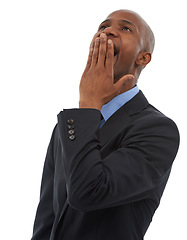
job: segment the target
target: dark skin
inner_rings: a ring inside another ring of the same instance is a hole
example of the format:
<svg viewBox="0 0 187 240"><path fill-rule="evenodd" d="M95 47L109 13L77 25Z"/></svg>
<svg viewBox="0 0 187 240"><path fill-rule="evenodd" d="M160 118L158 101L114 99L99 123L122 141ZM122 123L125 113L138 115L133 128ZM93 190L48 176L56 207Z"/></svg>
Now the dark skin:
<svg viewBox="0 0 187 240"><path fill-rule="evenodd" d="M101 110L102 106L111 100L116 96L133 88L136 84L139 76L142 70L151 60L151 55L154 45L154 37L151 30L143 19L137 14L131 11L125 10L120 10L110 14L107 18L100 26L91 43L87 64L81 79L80 86L80 93L79 108L92 108Z"/></svg>

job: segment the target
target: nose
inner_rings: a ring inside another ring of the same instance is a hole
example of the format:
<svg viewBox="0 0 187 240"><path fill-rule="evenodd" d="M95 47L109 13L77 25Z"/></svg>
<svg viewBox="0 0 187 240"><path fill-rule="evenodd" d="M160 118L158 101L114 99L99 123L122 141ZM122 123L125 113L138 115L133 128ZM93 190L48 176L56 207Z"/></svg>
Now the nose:
<svg viewBox="0 0 187 240"><path fill-rule="evenodd" d="M106 27L102 32L106 34L108 36L110 36L117 37L118 35L117 31L113 30L115 29L111 27Z"/></svg>

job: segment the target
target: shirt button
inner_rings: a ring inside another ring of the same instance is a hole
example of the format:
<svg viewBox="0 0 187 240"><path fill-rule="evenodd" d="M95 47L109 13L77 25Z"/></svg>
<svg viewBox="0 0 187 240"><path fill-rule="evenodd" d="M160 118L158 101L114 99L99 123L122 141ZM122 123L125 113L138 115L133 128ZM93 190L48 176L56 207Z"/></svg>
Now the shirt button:
<svg viewBox="0 0 187 240"><path fill-rule="evenodd" d="M69 138L71 141L75 139L75 135L70 135Z"/></svg>
<svg viewBox="0 0 187 240"><path fill-rule="evenodd" d="M75 121L71 118L70 118L67 120L68 124L73 124L74 122Z"/></svg>

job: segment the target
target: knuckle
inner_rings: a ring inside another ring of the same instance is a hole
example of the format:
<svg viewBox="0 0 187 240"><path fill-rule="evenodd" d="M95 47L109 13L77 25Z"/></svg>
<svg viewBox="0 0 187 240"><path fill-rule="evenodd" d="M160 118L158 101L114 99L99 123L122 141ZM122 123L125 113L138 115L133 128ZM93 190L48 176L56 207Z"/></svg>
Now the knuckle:
<svg viewBox="0 0 187 240"><path fill-rule="evenodd" d="M100 42L102 45L106 44L106 40L102 38L101 37Z"/></svg>
<svg viewBox="0 0 187 240"><path fill-rule="evenodd" d="M96 73L97 72L100 72L101 70L101 66L98 64L95 68Z"/></svg>
<svg viewBox="0 0 187 240"><path fill-rule="evenodd" d="M97 58L98 56L98 55L95 51L92 56L93 58Z"/></svg>
<svg viewBox="0 0 187 240"><path fill-rule="evenodd" d="M110 52L107 53L107 58L111 58L112 57L112 53Z"/></svg>
<svg viewBox="0 0 187 240"><path fill-rule="evenodd" d="M102 67L97 65L95 71L96 75L97 73L99 77L103 72L103 68Z"/></svg>
<svg viewBox="0 0 187 240"><path fill-rule="evenodd" d="M106 53L105 49L100 49L100 53L99 51L100 55L103 55L103 57Z"/></svg>

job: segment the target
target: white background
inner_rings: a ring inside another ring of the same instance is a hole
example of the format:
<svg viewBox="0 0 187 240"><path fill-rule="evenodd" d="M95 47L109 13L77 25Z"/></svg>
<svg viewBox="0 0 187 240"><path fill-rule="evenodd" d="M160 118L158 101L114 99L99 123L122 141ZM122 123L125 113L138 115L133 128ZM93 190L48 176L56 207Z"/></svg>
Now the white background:
<svg viewBox="0 0 187 240"><path fill-rule="evenodd" d="M187 40L186 27L186 2L182 0L175 1L169 0L162 1L138 0L125 1L121 0L70 1L26 0L1 0L0 5L0 114L0 211L1 240L15 239L24 240L31 238L32 228L39 197L40 184L44 159L53 128L57 120L56 115L64 108L78 107L79 94L78 89L80 79L86 63L90 41L98 26L112 11L125 8L137 11L148 23L154 31L156 39L156 45L152 61L143 72L139 80L139 88L144 92L150 103L174 120L177 124L181 135L181 146L173 166L172 173L162 199L161 204L146 235L144 240L170 240L187 239L186 228L187 201L186 186L187 180L186 171L187 167L186 156L187 129L186 124L186 57L187 51L186 44Z"/></svg>

